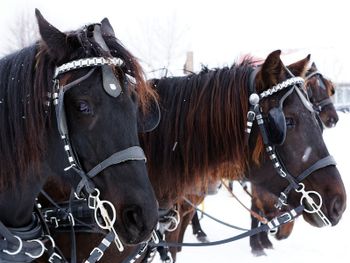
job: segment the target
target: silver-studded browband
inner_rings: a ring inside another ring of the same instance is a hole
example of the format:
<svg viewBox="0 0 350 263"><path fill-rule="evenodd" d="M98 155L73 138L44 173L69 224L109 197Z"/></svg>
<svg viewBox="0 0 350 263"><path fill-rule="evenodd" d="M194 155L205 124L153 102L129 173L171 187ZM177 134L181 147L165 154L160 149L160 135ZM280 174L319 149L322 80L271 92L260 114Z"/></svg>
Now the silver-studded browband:
<svg viewBox="0 0 350 263"><path fill-rule="evenodd" d="M92 57L93 58L88 58L75 60L64 64L56 68L54 76L54 79L56 79L58 75L72 70L77 69L96 66L109 65L122 66L123 62L120 58L116 58Z"/></svg>
<svg viewBox="0 0 350 263"><path fill-rule="evenodd" d="M259 94L260 99L266 98L267 97L288 87L292 87L291 86L304 84L304 79L300 77L293 77L286 80Z"/></svg>

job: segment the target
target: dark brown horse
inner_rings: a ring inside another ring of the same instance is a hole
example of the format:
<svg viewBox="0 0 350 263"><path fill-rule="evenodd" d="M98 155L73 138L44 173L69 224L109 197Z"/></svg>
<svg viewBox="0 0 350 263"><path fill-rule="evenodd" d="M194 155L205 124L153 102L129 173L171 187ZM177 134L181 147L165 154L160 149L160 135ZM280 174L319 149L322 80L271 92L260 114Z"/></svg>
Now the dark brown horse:
<svg viewBox="0 0 350 263"><path fill-rule="evenodd" d="M331 81L323 77L323 76L318 70L314 62L305 74L305 87L310 100L312 103L315 110L323 122L319 124L328 127L334 127L338 120L338 116L330 97L336 92ZM275 205L277 201L277 197L267 192L256 186L252 185L252 210L255 212L260 213L268 219L270 220L277 215L287 211L291 207L286 207L280 211L276 210ZM268 239L266 232L263 232L251 237L250 241L253 252L257 254L262 251L263 247L267 248L272 247L272 243ZM195 212L192 222L193 234L195 234L199 240L206 240L206 236L199 223L197 214ZM294 222L291 222L278 228L278 230L275 236L278 240L288 237L293 227ZM252 214L252 229L258 226L258 219ZM197 201L201 201L200 197Z"/></svg>
<svg viewBox="0 0 350 263"><path fill-rule="evenodd" d="M317 68L314 62L307 72L305 78L306 79L305 86L309 97L315 110L319 115L322 122L319 124L330 128L335 126L339 118L333 104L329 98L336 92L331 81L323 77L323 76L317 69ZM287 211L291 207L283 207L280 211L275 207L278 197L269 193L260 187L253 184L251 185L252 193L252 203L251 207L252 211L259 213L266 218L270 220L277 215ZM266 232L262 232L250 237L250 244L252 251L255 255L264 255L264 248L273 248L272 244ZM276 231L275 236L278 241L286 238L290 235L293 228L294 222L291 222L279 227ZM252 215L251 217L252 221L251 225L252 229L258 226L259 222L257 218Z"/></svg>
<svg viewBox="0 0 350 263"><path fill-rule="evenodd" d="M266 159L262 159L263 144L257 128L253 126L253 131L250 140L250 147L246 149L244 130L248 108L247 101L240 98L248 97L249 77L254 68L246 61L239 65L235 65L231 68L220 69L186 77L171 78L154 81L155 86L160 96L163 117L159 127L153 132L143 138L144 146L149 158L151 180L161 207L169 207L195 189L199 191L204 190L209 179L231 178L239 179L242 174L247 174L253 169L265 171L260 176L250 173L249 179L276 195L288 184L276 174L271 162ZM296 176L318 160L328 155L314 112L305 106L301 97L294 92L285 102L283 109L285 116L285 122L287 130L285 139L283 144L275 146L290 174ZM345 208L345 190L337 170L332 164L322 169L312 172L305 182L307 189L316 189L325 200L322 210L334 225L338 222ZM262 92L282 81L288 77L288 73L279 58L279 52L274 52L269 56L261 67L255 79L258 92ZM280 96L286 94L282 92L273 95L263 100L263 111L267 112L279 103ZM296 75L302 75L308 62L308 58L290 66L290 70ZM316 146L306 162L298 162L304 154L306 145ZM300 198L297 194L293 193L288 200L293 207L299 204ZM304 212L304 218L313 225L321 226L317 219ZM169 234L167 240L174 241L181 240L178 233L174 232ZM307 129L311 131L312 137L302 132ZM329 189L328 185L334 185L334 189ZM330 177L325 176L330 173L335 175ZM279 133L273 138L280 138ZM173 249L174 256L177 249Z"/></svg>
<svg viewBox="0 0 350 263"><path fill-rule="evenodd" d="M83 196L93 197L96 202L88 204L94 208L97 214L104 209L109 212L104 218L109 230L115 229L124 243L135 244L148 239L157 222L158 208L154 193L147 175L144 153L139 146L138 127L146 130L148 125L147 111L149 99L154 97L154 92L146 85L139 65L133 56L115 38L108 20L68 33L62 33L46 21L37 9L36 12L41 40L33 45L10 55L0 60L0 191L0 246L0 262L28 262L40 256L44 250L44 242L37 239L44 233L39 229L38 218L33 216L34 203L48 175L64 178L80 191ZM27 238L19 233L30 226L34 228L36 236ZM11 237L4 225L11 227L10 232L15 231ZM39 247L34 252L27 250L35 246ZM13 228L26 227L17 230Z"/></svg>

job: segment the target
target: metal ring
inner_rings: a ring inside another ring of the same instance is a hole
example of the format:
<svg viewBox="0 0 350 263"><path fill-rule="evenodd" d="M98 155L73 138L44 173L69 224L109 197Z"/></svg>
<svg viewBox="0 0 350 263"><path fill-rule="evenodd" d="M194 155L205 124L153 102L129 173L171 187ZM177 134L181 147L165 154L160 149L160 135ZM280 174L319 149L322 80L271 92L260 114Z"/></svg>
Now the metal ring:
<svg viewBox="0 0 350 263"><path fill-rule="evenodd" d="M3 252L9 255L16 255L21 251L23 247L23 243L21 239L18 236L14 235L15 238L19 241L19 245L17 250L12 252L8 250L3 250Z"/></svg>
<svg viewBox="0 0 350 263"><path fill-rule="evenodd" d="M116 220L116 210L113 204L109 201L104 200L99 202L100 204L100 206L96 207L94 214L95 218L95 220L98 226L103 229L110 229L110 227L113 226ZM109 226L108 227L107 223L103 217L102 210L103 208L104 209L105 209L108 216L109 221L110 219L111 226ZM103 220L106 224L107 225L104 225L99 222L97 212L99 209ZM107 209L106 209L105 204L108 204L111 209L112 213L112 219L110 216ZM102 207L101 210L101 205Z"/></svg>
<svg viewBox="0 0 350 263"><path fill-rule="evenodd" d="M275 236L278 232L278 226L277 228L271 229L268 231L269 234Z"/></svg>
<svg viewBox="0 0 350 263"><path fill-rule="evenodd" d="M45 235L46 238L47 236L50 241L52 245L52 248L56 247L54 239L49 235Z"/></svg>
<svg viewBox="0 0 350 263"><path fill-rule="evenodd" d="M317 208L312 207L312 209L308 209L305 207L304 206L304 211L311 214L314 213L315 213L321 210L322 204L323 204L321 195L318 192L314 191L307 191L305 195L301 197L300 204L303 205L303 200L305 199L307 203L312 204L309 203L307 198L311 198L314 203L316 207ZM314 200L314 198L312 198L311 194L313 194L317 196L319 200L319 204L317 204Z"/></svg>
<svg viewBox="0 0 350 263"><path fill-rule="evenodd" d="M25 252L25 256L26 255L34 259L41 257L44 253L45 251L45 247L42 241L37 239L33 239L35 240L29 240L26 242L36 242L40 245L42 249L40 253L38 255L34 255L28 252Z"/></svg>
<svg viewBox="0 0 350 263"><path fill-rule="evenodd" d="M93 195L94 192L90 193L90 196L95 197L95 198L99 196L100 196L100 192L99 189L95 188L94 190L96 193L96 195Z"/></svg>
<svg viewBox="0 0 350 263"><path fill-rule="evenodd" d="M305 185L303 183L299 183L300 188L296 188L295 191L299 193L305 190Z"/></svg>
<svg viewBox="0 0 350 263"><path fill-rule="evenodd" d="M170 227L171 225L166 229L168 232L172 232L172 231L176 230L180 222L180 216L178 211L174 209L173 212L175 212L175 216L170 216L166 218L169 218L174 225L173 227Z"/></svg>

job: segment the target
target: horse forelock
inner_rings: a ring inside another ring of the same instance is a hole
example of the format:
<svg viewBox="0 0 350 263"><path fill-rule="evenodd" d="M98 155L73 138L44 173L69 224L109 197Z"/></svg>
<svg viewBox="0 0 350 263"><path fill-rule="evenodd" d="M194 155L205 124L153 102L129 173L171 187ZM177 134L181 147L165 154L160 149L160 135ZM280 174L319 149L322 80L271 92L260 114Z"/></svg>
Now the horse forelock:
<svg viewBox="0 0 350 263"><path fill-rule="evenodd" d="M144 136L143 140L144 148L148 157L151 180L154 185L157 194L163 196L182 193L196 184L203 184L210 178L221 178L224 170L226 178L239 178L245 172L248 160L245 134L246 116L248 109L248 88L249 77L253 67L248 59L239 64L235 64L230 68L225 68L206 71L188 76L162 79L155 81L162 109L162 120L157 129L153 132Z"/></svg>
<svg viewBox="0 0 350 263"><path fill-rule="evenodd" d="M146 81L145 75L140 64L139 63L137 58L132 55L130 51L125 48L116 37L112 36L104 36L105 41L110 50L112 56L120 58L124 63L124 67L122 68L123 72L130 75L135 79L136 83L135 89L131 91L136 95L139 105L144 113L148 110L151 99L158 100L157 94L155 91Z"/></svg>

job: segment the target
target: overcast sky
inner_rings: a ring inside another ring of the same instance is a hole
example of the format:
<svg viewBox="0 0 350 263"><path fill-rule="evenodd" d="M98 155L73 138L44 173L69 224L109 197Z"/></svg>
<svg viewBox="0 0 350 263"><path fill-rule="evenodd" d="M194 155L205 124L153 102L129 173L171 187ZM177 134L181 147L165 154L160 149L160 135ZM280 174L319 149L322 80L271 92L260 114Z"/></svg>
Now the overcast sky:
<svg viewBox="0 0 350 263"><path fill-rule="evenodd" d="M186 51L194 51L195 70L199 70L201 63L210 67L229 65L241 54L249 53L257 56L264 57L270 52L276 49L281 49L286 54L283 58L286 63L301 59L310 53L322 72L335 81L350 81L349 53L350 41L349 37L350 15L345 5L347 1L333 0L320 0L316 1L296 0L287 1L281 0L210 0L193 1L177 0L173 1L159 0L130 0L86 1L61 0L57 1L39 0L0 0L0 32L2 39L0 46L0 51L9 34L8 27L15 27L19 16L24 13L33 14L36 6L50 22L62 31L66 30L75 29L87 23L98 22L105 17L109 18L120 40L136 55L143 60L145 64L153 64L153 69L169 65L173 74L179 73L184 63Z"/></svg>

